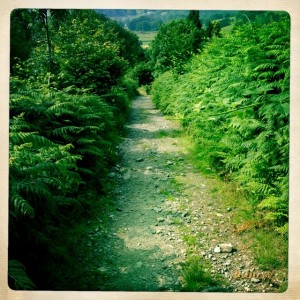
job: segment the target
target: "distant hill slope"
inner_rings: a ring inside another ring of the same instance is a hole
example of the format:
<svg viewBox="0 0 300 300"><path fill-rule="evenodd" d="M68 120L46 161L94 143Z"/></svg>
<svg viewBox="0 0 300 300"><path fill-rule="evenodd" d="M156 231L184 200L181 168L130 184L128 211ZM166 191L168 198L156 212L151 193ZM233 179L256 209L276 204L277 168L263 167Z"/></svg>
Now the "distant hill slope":
<svg viewBox="0 0 300 300"><path fill-rule="evenodd" d="M134 31L156 31L161 24L168 22L172 20L186 17L189 11L187 10L157 10L115 9L97 9L96 11L105 15L110 18L114 19L119 23L123 25L124 27ZM237 11L215 10L202 10L200 13L200 19L203 26L206 27L209 21L218 20L220 23L221 27L228 26L232 18L235 17L244 22L249 22L267 23L274 19L278 19L282 12L268 11Z"/></svg>
<svg viewBox="0 0 300 300"><path fill-rule="evenodd" d="M97 12L105 15L110 18L115 20L125 28L135 32L139 37L144 47L148 47L150 42L152 41L161 25L175 19L179 19L186 18L188 14L189 10L150 10L142 9L144 10L130 9L96 9ZM216 20L220 22L220 27L227 31L231 28L230 23L235 19L242 23L252 22L256 22L261 24L270 22L271 20L278 19L283 12L257 11L234 11L212 10L202 10L200 13L200 21L205 29L210 21Z"/></svg>
<svg viewBox="0 0 300 300"><path fill-rule="evenodd" d="M185 18L188 14L189 10L136 10L116 9L112 9L104 10L98 9L97 12L101 13L109 17L114 19L127 28L134 31L157 31L160 25L175 19ZM225 26L229 25L229 19L236 15L237 11L200 11L200 20L205 27L209 21L216 20L223 20Z"/></svg>

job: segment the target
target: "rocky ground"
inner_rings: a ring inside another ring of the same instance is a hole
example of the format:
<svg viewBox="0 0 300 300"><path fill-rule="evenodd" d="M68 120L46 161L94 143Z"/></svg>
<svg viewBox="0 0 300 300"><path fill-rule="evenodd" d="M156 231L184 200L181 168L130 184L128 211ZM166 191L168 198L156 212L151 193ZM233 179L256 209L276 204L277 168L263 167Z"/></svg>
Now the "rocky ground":
<svg viewBox="0 0 300 300"><path fill-rule="evenodd" d="M91 224L91 232L81 241L91 255L78 257L79 262L88 270L83 276L93 276L94 289L116 291L180 291L185 283L182 274L183 262L193 252L209 264L209 273L213 278L219 276L231 292L275 292L282 282L283 274L268 271L263 272L256 266L250 248L241 240L230 220L235 208L222 206L221 199L212 198L209 185L206 179L201 176L187 158L187 150L182 141L185 137L180 133L181 129L177 123L166 119L153 105L147 96L139 96L133 102L127 136L119 148L121 161L108 175L114 187L112 193L113 205L109 210L106 222L99 217L96 223ZM212 287L206 291L218 291L218 287Z"/></svg>

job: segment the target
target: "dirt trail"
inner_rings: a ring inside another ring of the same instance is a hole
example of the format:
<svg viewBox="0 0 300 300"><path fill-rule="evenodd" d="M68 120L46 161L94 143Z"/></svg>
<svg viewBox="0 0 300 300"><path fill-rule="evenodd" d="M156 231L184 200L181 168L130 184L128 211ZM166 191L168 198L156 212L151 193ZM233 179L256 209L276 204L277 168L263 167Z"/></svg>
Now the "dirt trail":
<svg viewBox="0 0 300 300"><path fill-rule="evenodd" d="M87 270L97 284L94 288L101 290L120 291L178 291L182 289L182 263L185 259L188 247L196 241L196 252L212 266L210 271L212 276L219 275L232 286L232 291L272 291L272 287L260 280L263 275L255 265L248 248L234 233L230 209L222 207L221 200L212 199L207 183L188 161L186 157L187 151L183 143L179 125L166 119L153 105L148 97L140 96L133 100L127 136L119 148L121 162L109 175L115 188L112 196L114 205L109 216L109 228L94 226L89 238L90 255L81 259ZM231 242L238 251L229 253L214 253L214 248L221 242Z"/></svg>
<svg viewBox="0 0 300 300"><path fill-rule="evenodd" d="M155 110L148 97L139 96L133 103L127 137L120 147L120 154L122 158L121 166L109 175L115 180L116 209L116 213L111 215L112 223L111 231L113 235L111 239L107 241L104 251L104 257L109 257L108 261L103 261L102 270L110 273L110 279L105 286L105 290L140 290L144 291L167 290L176 290L180 288L180 263L184 258L185 248L179 238L172 220L167 216L166 197L171 194L173 173L172 168L181 159L183 154L175 137L179 128L164 118L162 114ZM114 272L110 272L111 264L115 267Z"/></svg>

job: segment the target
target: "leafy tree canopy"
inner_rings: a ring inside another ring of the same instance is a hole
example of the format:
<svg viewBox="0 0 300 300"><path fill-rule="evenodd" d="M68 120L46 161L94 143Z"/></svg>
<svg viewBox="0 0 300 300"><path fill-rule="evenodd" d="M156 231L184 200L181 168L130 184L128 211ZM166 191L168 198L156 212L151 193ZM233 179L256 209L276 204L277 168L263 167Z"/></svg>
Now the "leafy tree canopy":
<svg viewBox="0 0 300 300"><path fill-rule="evenodd" d="M175 20L161 26L156 37L152 43L150 49L150 57L152 65L156 73L158 74L170 69L174 69L180 73L183 69L183 65L192 54L196 52L200 47L199 38L201 33L192 21L185 19Z"/></svg>

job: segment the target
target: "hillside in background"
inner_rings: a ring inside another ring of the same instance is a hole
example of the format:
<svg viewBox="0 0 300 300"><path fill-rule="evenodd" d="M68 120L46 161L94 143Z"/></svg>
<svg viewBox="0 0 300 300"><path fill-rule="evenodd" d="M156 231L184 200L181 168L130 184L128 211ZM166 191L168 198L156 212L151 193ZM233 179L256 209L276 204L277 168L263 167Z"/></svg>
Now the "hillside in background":
<svg viewBox="0 0 300 300"><path fill-rule="evenodd" d="M114 19L124 26L134 31L156 31L163 24L172 20L177 19L185 18L188 14L189 10L127 10L118 9L114 10L97 10L98 13L102 13L109 17ZM230 23L230 18L236 15L238 13L235 11L200 11L200 17L203 24L205 27L209 21L216 20L221 20L221 27L226 26Z"/></svg>
<svg viewBox="0 0 300 300"><path fill-rule="evenodd" d="M160 26L173 20L186 18L189 12L188 10L139 10L117 9L98 9L97 12L117 21L121 26L132 31L137 34L144 47L149 45L154 38ZM238 20L241 22L254 22L262 24L268 23L272 20L277 20L284 13L280 12L252 11L244 11L202 10L200 13L200 20L203 28L207 28L210 22L217 21L219 22L221 28L225 31L229 29L232 23Z"/></svg>

